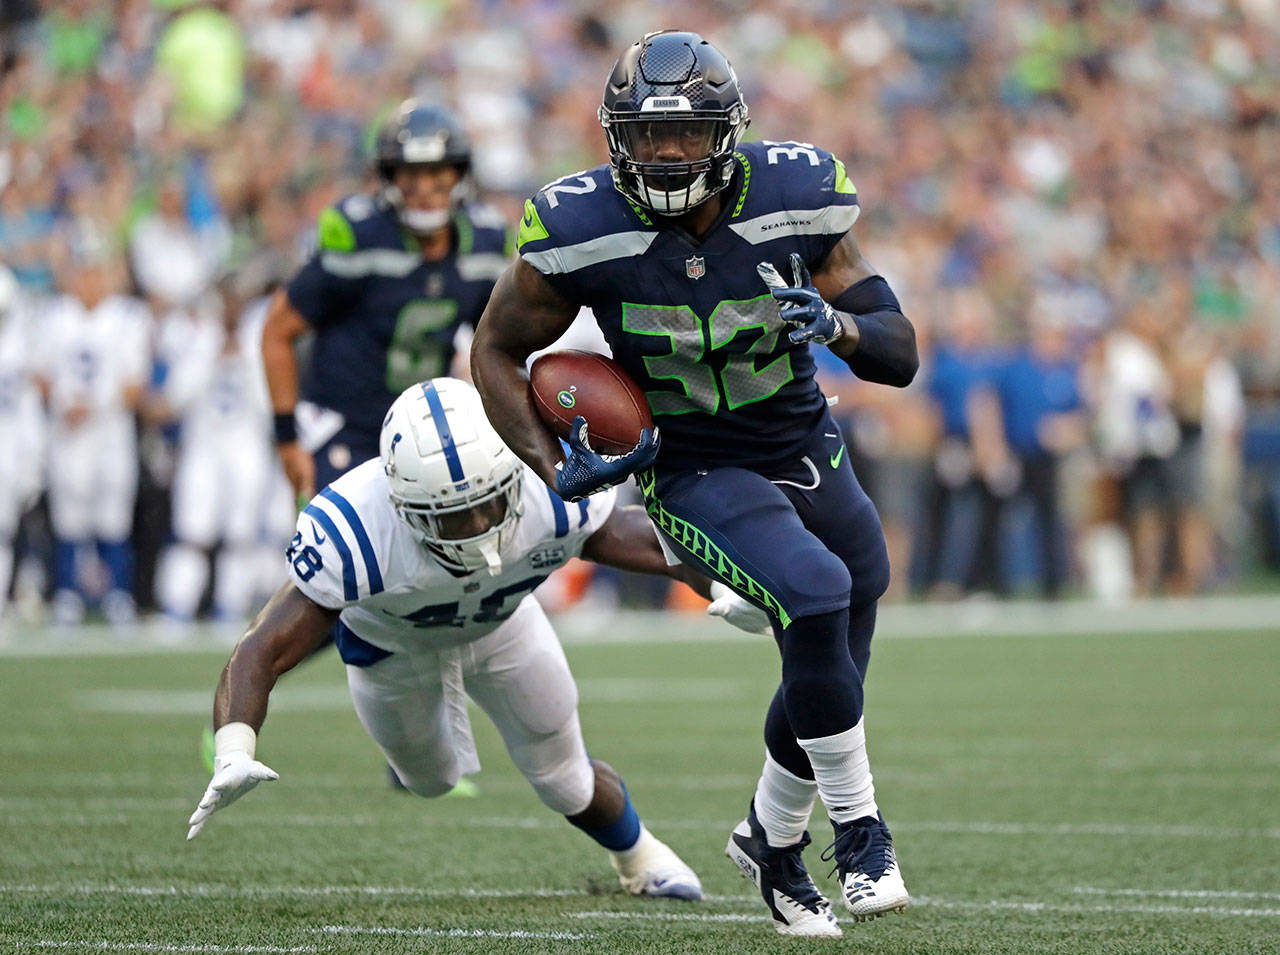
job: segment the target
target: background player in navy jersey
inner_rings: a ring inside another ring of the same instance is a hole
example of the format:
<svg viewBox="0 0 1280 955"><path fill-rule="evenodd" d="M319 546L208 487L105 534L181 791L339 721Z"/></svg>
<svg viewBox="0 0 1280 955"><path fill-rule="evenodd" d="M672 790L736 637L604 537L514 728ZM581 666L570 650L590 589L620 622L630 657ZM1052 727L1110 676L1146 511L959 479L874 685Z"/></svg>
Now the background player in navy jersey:
<svg viewBox="0 0 1280 955"><path fill-rule="evenodd" d="M510 234L495 210L470 202L471 145L462 124L446 110L409 99L383 126L376 139L375 157L380 186L376 193L350 195L319 214L317 250L291 282L273 298L261 342L275 423L276 445L295 494L307 498L359 462L377 455L381 421L397 395L413 382L450 373L460 329L474 327L510 252ZM293 343L310 330L315 333L300 393L305 402L295 422L300 377Z"/></svg>
<svg viewBox="0 0 1280 955"><path fill-rule="evenodd" d="M855 477L814 375L811 345L829 346L862 379L904 387L919 365L914 334L888 285L862 257L851 231L860 206L841 161L808 143L764 141L737 146L749 119L733 70L722 53L695 34L666 31L648 35L621 56L606 86L601 114L612 162L550 183L527 204L518 239L520 257L499 280L473 342L472 369L488 414L509 445L565 498L575 499L635 475L670 555L701 569L770 614L782 657L782 680L765 719L766 761L752 804L726 851L760 890L780 933L804 935L840 935L831 907L806 873L801 854L815 794L823 800L836 834L825 857L833 860L845 906L859 919L903 908L909 900L875 796L863 731L863 688L878 599L887 586L889 567L877 514ZM557 338L582 305L591 307L616 357L644 389L662 436L647 433L627 455L604 459L575 430L568 459L536 415L524 373L526 355Z"/></svg>

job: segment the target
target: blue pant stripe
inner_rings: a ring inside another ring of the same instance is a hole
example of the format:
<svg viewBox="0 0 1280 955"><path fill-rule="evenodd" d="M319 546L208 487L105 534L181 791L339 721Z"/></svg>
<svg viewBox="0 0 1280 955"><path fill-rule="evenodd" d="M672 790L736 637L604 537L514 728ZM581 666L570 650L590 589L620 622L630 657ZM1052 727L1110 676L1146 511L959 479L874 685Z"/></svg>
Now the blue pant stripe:
<svg viewBox="0 0 1280 955"><path fill-rule="evenodd" d="M549 486L547 490L554 514L555 528L555 538L566 536L569 528L567 508L564 501Z"/></svg>
<svg viewBox="0 0 1280 955"><path fill-rule="evenodd" d="M586 525L588 520L588 515L589 503L587 499L580 500L582 501L577 502L580 513L578 527L582 527Z"/></svg>
<svg viewBox="0 0 1280 955"><path fill-rule="evenodd" d="M383 592L384 587L375 552L370 539L357 512L347 499L335 491L330 486L321 491L320 496L334 503L346 519L355 535L367 572L369 580L370 596Z"/></svg>
<svg viewBox="0 0 1280 955"><path fill-rule="evenodd" d="M314 504L309 504L303 512L317 522L332 539L342 561L343 569L344 599L348 601L356 601L359 597L357 580L352 553L340 534L335 524L329 516Z"/></svg>

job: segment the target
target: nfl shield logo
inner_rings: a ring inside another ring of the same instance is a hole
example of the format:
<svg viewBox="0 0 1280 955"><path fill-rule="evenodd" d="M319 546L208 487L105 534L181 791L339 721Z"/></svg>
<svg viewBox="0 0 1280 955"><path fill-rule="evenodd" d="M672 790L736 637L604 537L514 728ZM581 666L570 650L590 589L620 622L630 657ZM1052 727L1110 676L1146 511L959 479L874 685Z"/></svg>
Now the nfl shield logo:
<svg viewBox="0 0 1280 955"><path fill-rule="evenodd" d="M701 278L706 273L704 257L692 256L686 260L686 274L688 278L693 279Z"/></svg>

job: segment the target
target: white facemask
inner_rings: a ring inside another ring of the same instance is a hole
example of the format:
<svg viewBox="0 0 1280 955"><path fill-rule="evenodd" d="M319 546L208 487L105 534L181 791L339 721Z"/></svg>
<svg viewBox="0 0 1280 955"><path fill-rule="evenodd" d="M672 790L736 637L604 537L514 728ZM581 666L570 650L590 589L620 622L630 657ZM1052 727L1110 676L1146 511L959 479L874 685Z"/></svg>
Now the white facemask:
<svg viewBox="0 0 1280 955"><path fill-rule="evenodd" d="M451 213L449 209L429 210L419 210L402 208L399 213L399 217L404 225L416 234L424 235L434 233L447 225L450 219Z"/></svg>

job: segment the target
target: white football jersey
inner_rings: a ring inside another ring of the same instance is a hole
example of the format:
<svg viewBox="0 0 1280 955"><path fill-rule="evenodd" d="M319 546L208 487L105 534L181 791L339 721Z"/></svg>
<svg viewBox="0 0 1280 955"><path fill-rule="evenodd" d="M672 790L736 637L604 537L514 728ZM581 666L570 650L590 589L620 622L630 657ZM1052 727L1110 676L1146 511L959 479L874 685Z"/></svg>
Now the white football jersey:
<svg viewBox="0 0 1280 955"><path fill-rule="evenodd" d="M150 350L150 311L139 299L116 295L108 297L89 310L76 298L64 294L52 302L42 324L39 371L50 384L49 405L55 416L76 405L87 405L92 411L91 421L121 419L132 420L132 413L122 403L126 386L145 384L149 372Z"/></svg>
<svg viewBox="0 0 1280 955"><path fill-rule="evenodd" d="M614 508L615 492L611 489L577 503L565 503L526 466L521 495L522 512L508 546L502 552L502 573L492 577L486 569L456 577L436 561L417 535L396 515L380 460L373 458L347 473L315 497L298 517L297 531L287 552L291 580L298 589L322 607L342 610L341 620L360 638L387 651L434 649L470 642L493 631L519 607L551 572L579 554L586 539L603 525Z"/></svg>

